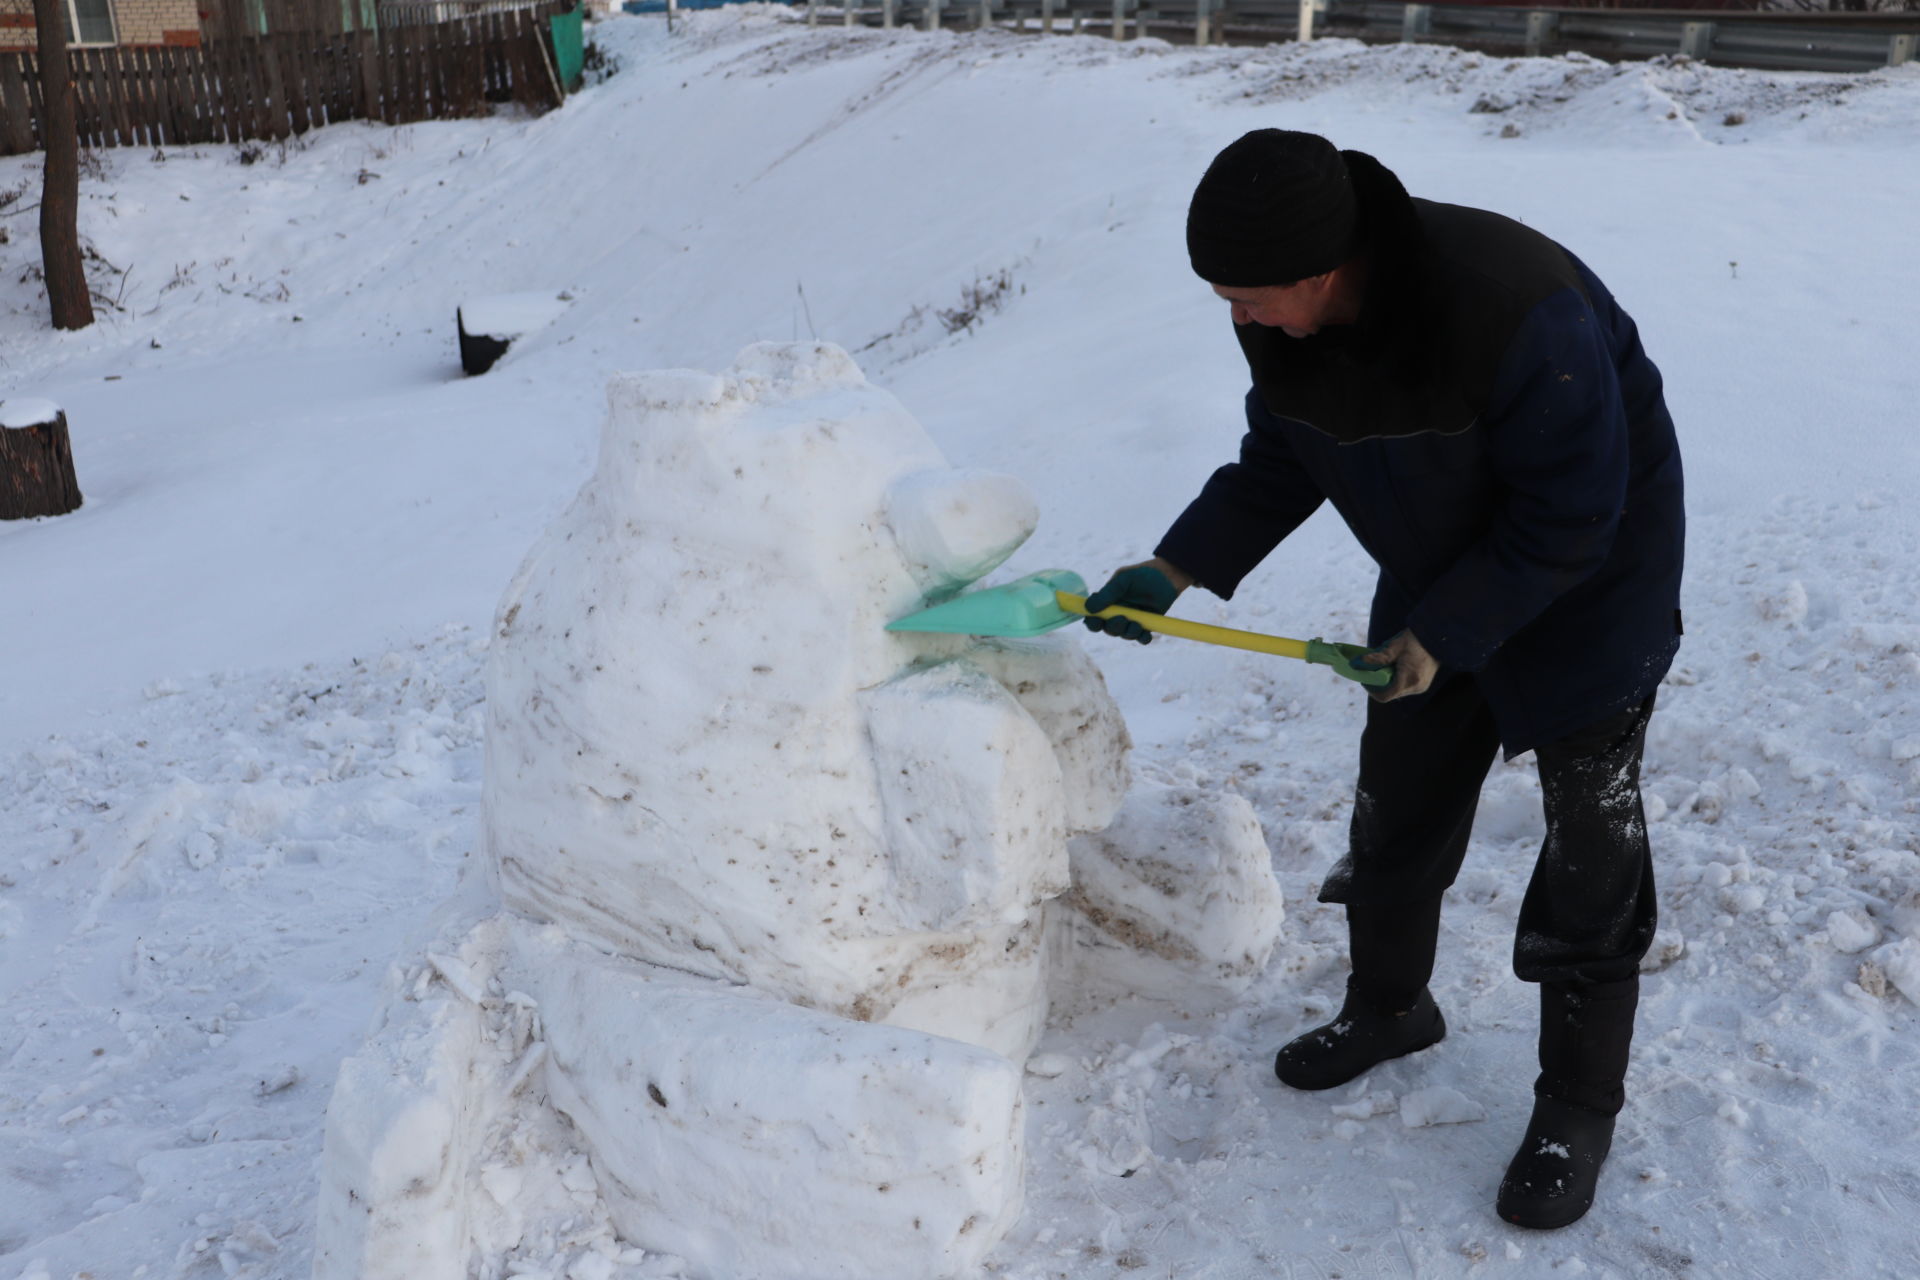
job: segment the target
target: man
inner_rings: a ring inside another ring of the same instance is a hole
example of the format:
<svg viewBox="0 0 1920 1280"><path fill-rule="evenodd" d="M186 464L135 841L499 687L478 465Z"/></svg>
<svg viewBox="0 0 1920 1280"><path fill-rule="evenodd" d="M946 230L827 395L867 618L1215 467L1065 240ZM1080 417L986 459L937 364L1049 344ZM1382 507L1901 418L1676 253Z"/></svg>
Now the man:
<svg viewBox="0 0 1920 1280"><path fill-rule="evenodd" d="M1642 958L1655 930L1654 882L1639 789L1639 762L1655 692L1679 644L1683 526L1681 463L1658 372L1642 351L1634 324L1589 269L1548 238L1494 213L1413 199L1378 161L1311 135L1264 129L1244 136L1215 158L1191 200L1187 233L1192 267L1228 304L1253 380L1239 460L1220 467L1143 564L1120 570L1087 604L1166 611L1184 588L1199 584L1223 597L1326 499L1380 566L1370 625L1371 662L1393 665L1394 679L1367 708L1348 855L1327 876L1319 899L1346 905L1353 968L1341 1013L1278 1051L1278 1078L1297 1089L1328 1089L1443 1038L1446 1026L1429 990L1443 892L1459 871L1483 779L1497 750L1537 753L1548 832L1520 910L1513 969L1541 989L1540 1067L1531 1122L1497 1192L1500 1216L1525 1227L1565 1227L1588 1210L1621 1106ZM1139 625L1116 618L1087 625L1144 643Z"/></svg>

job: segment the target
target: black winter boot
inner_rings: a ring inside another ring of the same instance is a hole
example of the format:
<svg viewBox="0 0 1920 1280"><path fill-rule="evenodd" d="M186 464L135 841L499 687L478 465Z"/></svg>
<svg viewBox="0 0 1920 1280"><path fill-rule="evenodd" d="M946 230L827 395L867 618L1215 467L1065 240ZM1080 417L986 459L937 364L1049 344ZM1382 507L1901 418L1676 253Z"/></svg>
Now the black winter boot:
<svg viewBox="0 0 1920 1280"><path fill-rule="evenodd" d="M1324 1090L1347 1083L1382 1062L1416 1052L1440 1041L1447 1034L1444 1020L1427 989L1421 989L1411 1008L1399 1013L1383 1011L1359 995L1350 980L1347 998L1335 1019L1292 1040L1277 1053L1274 1072L1283 1083L1300 1090Z"/></svg>
<svg viewBox="0 0 1920 1280"><path fill-rule="evenodd" d="M1610 1150L1616 1115L1624 1105L1624 1084L1637 1005L1638 977L1605 984L1544 983L1541 988L1542 1017L1539 1050L1542 1071L1535 1084L1536 1102L1531 1121L1498 1191L1497 1212L1506 1221L1529 1228L1556 1229L1578 1220L1592 1206L1600 1170Z"/></svg>
<svg viewBox="0 0 1920 1280"><path fill-rule="evenodd" d="M1446 1036L1445 1022L1426 988L1433 971L1441 903L1438 897L1409 903L1346 905L1352 972L1342 1009L1332 1021L1305 1033L1285 1045L1276 1056L1275 1071L1280 1081L1300 1090L1323 1090L1349 1082L1379 1063L1427 1048Z"/></svg>
<svg viewBox="0 0 1920 1280"><path fill-rule="evenodd" d="M1538 1097L1521 1145L1510 1163L1498 1190L1497 1211L1502 1219L1519 1226L1536 1229L1558 1229L1579 1220L1592 1205L1600 1169L1610 1150L1616 1117L1553 1098Z"/></svg>

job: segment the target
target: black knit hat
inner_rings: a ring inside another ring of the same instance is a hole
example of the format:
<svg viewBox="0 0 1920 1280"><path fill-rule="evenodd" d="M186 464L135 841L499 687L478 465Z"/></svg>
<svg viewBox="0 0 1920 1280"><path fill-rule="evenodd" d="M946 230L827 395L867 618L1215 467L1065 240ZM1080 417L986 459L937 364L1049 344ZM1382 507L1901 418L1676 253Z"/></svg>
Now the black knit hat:
<svg viewBox="0 0 1920 1280"><path fill-rule="evenodd" d="M1188 211L1187 240L1193 271L1212 284L1255 288L1290 283L1329 272L1349 258L1356 246L1357 213L1352 181L1342 154L1325 138L1304 132L1264 129L1245 134L1218 154L1196 188Z"/></svg>

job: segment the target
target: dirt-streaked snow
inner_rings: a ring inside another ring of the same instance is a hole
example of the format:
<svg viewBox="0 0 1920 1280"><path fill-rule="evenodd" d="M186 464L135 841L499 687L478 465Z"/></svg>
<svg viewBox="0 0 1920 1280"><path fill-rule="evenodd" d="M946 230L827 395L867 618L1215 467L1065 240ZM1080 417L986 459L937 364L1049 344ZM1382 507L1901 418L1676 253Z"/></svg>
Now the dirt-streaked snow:
<svg viewBox="0 0 1920 1280"><path fill-rule="evenodd" d="M1507 966L1517 900L1541 830L1531 763L1495 766L1464 875L1450 895L1435 991L1453 1030L1442 1045L1327 1096L1288 1093L1271 1078L1271 1050L1339 1001L1344 926L1312 895L1345 836L1360 694L1314 668L1172 642L1092 647L1133 729L1144 783L1238 792L1263 822L1288 907L1285 939L1249 992L1059 1006L1028 1074L1028 1212L990 1266L1020 1280L1059 1276L1909 1276L1920 1272L1920 977L1920 435L1920 312L1907 227L1920 192L1920 66L1843 78L1323 44L1197 51L1144 41L818 30L750 11L601 25L621 72L543 119L332 129L249 166L228 149L104 152L82 195L103 320L85 333L52 335L33 280L35 161L0 160L0 187L28 192L0 214L0 398L50 399L69 415L85 508L0 534L0 1277L302 1277L309 1271L321 1120L339 1060L359 1044L389 971L426 975L423 946L477 839L485 623L521 554L586 477L609 373L725 364L747 341L817 336L844 344L961 465L1017 473L1038 495L1043 525L1005 572L1066 565L1092 577L1139 556L1237 441L1245 373L1223 309L1187 271L1180 226L1193 181L1217 148L1252 126L1310 127L1379 156L1418 194L1507 211L1567 242L1621 297L1667 377L1690 479L1687 640L1652 725L1646 781L1664 907L1622 1126L1594 1214L1564 1233L1523 1236L1492 1217L1492 1190L1527 1117L1534 1010ZM503 1210L479 1273L612 1280L672 1274L672 1263L617 1240L562 1132L539 1132L488 1183ZM1287 634L1358 638L1370 583L1366 559L1324 512L1278 551L1233 604L1183 600L1190 616ZM565 290L573 305L479 380L459 379L452 314L468 296Z"/></svg>

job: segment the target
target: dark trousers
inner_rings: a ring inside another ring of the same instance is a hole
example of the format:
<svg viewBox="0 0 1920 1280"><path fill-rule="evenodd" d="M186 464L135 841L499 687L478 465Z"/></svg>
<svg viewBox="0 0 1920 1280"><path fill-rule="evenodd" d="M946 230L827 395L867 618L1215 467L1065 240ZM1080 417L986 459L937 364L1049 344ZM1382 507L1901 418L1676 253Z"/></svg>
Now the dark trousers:
<svg viewBox="0 0 1920 1280"><path fill-rule="evenodd" d="M1544 984L1540 1091L1606 1111L1618 1111L1637 990L1638 963L1652 942L1656 919L1654 878L1639 785L1641 757L1654 698L1536 750L1548 831L1520 907L1512 964L1518 978ZM1354 967L1353 994L1382 1009L1405 1010L1431 977L1442 894L1461 868L1482 784L1500 746L1494 721L1471 677L1456 673L1425 697L1369 706L1348 855L1328 876L1319 899L1348 907Z"/></svg>
<svg viewBox="0 0 1920 1280"><path fill-rule="evenodd" d="M1629 979L1651 944L1656 918L1653 871L1639 786L1640 764L1652 699L1536 750L1548 831L1521 905L1513 959L1515 973L1524 981L1604 983ZM1408 908L1418 917L1451 885L1460 870L1483 782L1500 745L1491 715L1470 676L1455 673L1433 692L1419 699L1369 704L1348 854L1327 877L1319 899L1369 909Z"/></svg>

